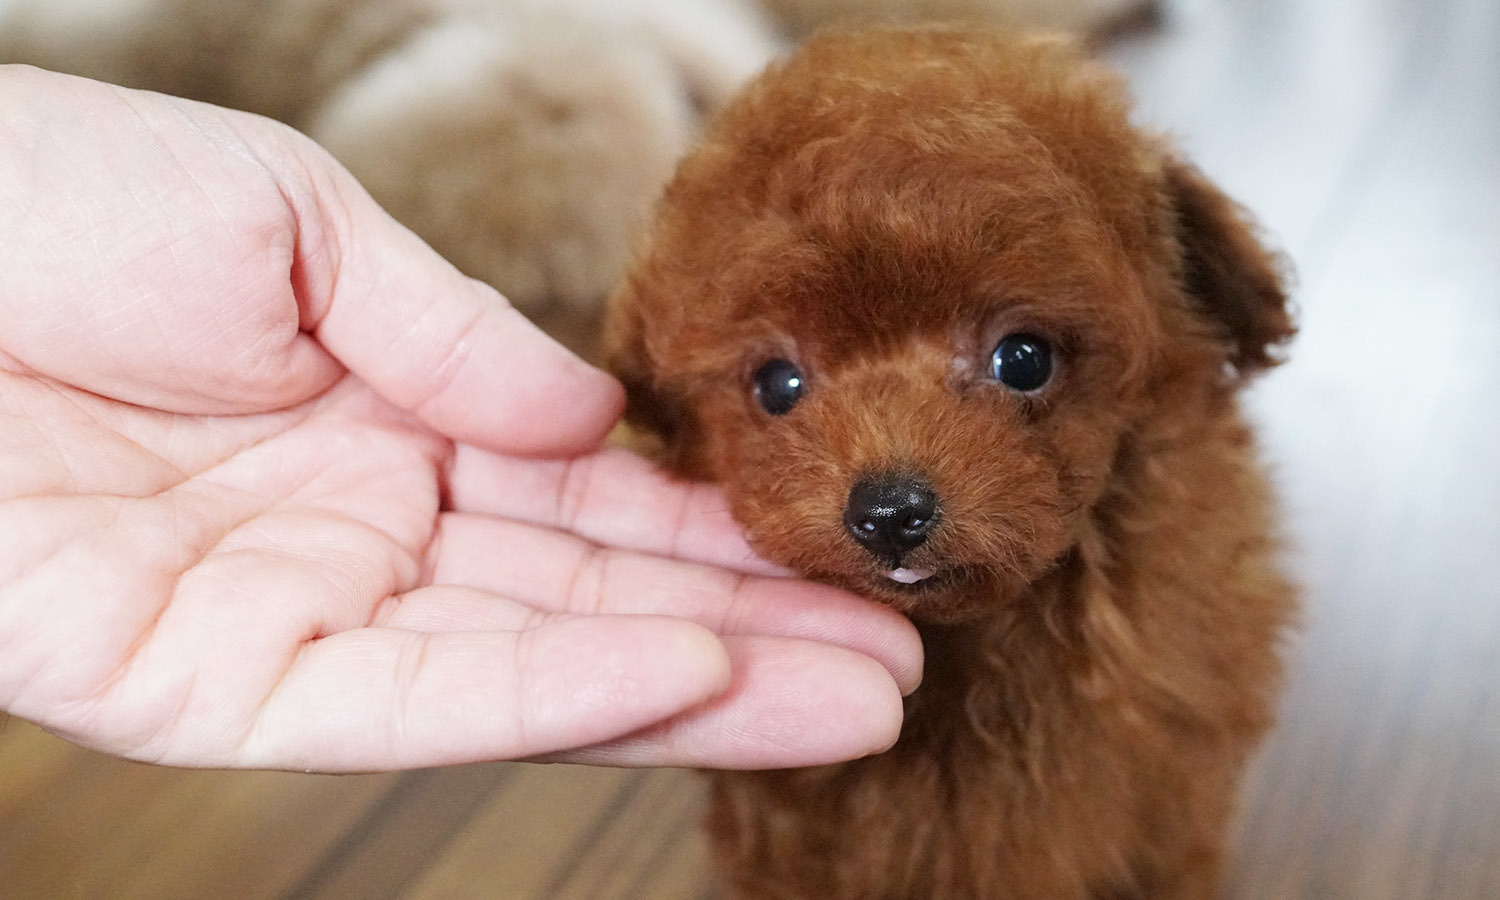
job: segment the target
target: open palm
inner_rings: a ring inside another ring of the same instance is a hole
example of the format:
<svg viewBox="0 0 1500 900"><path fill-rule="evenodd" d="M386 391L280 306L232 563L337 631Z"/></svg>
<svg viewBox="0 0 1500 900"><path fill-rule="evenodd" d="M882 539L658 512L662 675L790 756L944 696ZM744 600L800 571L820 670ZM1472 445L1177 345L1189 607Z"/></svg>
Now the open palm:
<svg viewBox="0 0 1500 900"><path fill-rule="evenodd" d="M15 262L0 272L0 706L91 747L162 763L351 770L537 756L618 763L779 767L872 753L895 739L902 693L917 681L921 653L910 626L895 616L827 588L782 578L752 557L712 488L674 483L624 451L597 449L619 413L619 386L538 334L491 291L459 275L386 217L324 153L292 132L253 117L28 70L0 67L0 233Z"/></svg>

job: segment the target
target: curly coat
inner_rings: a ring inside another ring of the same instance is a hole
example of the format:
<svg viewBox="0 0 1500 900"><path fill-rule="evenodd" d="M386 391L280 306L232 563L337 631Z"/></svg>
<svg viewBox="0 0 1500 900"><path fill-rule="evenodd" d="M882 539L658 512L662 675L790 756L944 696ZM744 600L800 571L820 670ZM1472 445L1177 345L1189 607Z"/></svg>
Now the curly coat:
<svg viewBox="0 0 1500 900"><path fill-rule="evenodd" d="M1272 499L1235 397L1247 380L1275 363L1293 331L1279 260L1263 247L1246 215L1159 139L1132 128L1118 81L1062 41L941 28L825 32L757 80L722 114L667 187L654 232L612 305L608 358L629 389L631 422L660 436L664 460L685 476L719 482L758 551L771 560L894 606L919 624L929 656L925 683L911 698L900 742L882 756L811 770L715 773L709 828L729 896L751 899L1212 898L1239 776L1270 719L1279 673L1276 644L1294 609L1293 593L1276 566ZM853 485L891 471L930 485L941 513L922 542L894 564L936 574L910 586L890 578L893 561L860 545L845 523ZM990 356L1004 335L1041 335L1053 352L1052 377L1039 391L1012 391L991 374ZM774 415L755 400L755 374L772 358L796 365L803 393L789 411Z"/></svg>

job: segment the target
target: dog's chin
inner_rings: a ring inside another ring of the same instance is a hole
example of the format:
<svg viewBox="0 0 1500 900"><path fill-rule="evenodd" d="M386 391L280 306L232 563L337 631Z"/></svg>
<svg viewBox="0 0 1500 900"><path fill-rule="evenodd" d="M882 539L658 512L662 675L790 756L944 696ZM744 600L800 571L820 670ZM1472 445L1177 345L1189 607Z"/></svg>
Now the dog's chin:
<svg viewBox="0 0 1500 900"><path fill-rule="evenodd" d="M955 624L982 618L994 611L996 592L991 579L983 573L965 568L948 569L903 569L839 574L823 578L837 586L879 602L917 621L935 624Z"/></svg>

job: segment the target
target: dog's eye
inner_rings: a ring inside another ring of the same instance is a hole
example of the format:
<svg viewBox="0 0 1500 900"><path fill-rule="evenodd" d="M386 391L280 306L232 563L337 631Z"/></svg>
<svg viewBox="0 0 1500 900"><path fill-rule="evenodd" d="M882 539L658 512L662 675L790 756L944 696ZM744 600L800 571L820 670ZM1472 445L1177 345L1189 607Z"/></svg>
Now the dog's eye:
<svg viewBox="0 0 1500 900"><path fill-rule="evenodd" d="M784 359L773 359L760 366L753 375L753 394L759 405L769 414L779 416L787 413L799 402L807 389L804 377L796 365Z"/></svg>
<svg viewBox="0 0 1500 900"><path fill-rule="evenodd" d="M1038 390L1047 384L1051 377L1053 368L1051 347L1046 340L1035 335L1022 333L1005 336L994 349L991 361L991 374L999 382L1016 391L1029 392Z"/></svg>

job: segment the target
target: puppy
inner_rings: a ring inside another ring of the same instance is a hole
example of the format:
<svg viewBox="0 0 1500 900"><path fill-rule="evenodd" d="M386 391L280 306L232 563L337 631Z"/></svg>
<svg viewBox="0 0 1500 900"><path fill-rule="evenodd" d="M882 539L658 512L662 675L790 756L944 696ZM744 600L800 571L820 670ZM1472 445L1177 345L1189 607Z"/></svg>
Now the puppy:
<svg viewBox="0 0 1500 900"><path fill-rule="evenodd" d="M1264 249L1243 213L1160 140L1132 129L1117 81L1060 41L926 28L824 33L758 79L724 111L666 188L653 235L612 304L608 357L628 388L630 421L659 437L666 462L685 476L719 482L757 550L770 560L893 606L919 624L928 653L926 682L911 698L901 739L886 755L814 770L715 774L709 832L731 898L966 900L1042 898L1212 898L1238 779L1270 716L1279 673L1276 645L1294 607L1291 589L1276 569L1271 498L1235 396L1248 379L1275 363L1293 331L1278 260Z"/></svg>

